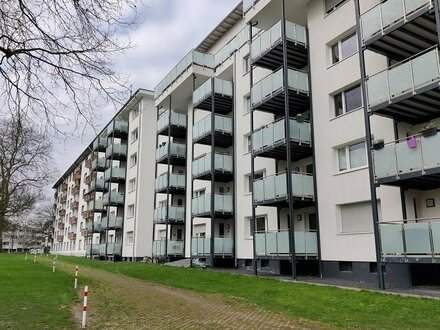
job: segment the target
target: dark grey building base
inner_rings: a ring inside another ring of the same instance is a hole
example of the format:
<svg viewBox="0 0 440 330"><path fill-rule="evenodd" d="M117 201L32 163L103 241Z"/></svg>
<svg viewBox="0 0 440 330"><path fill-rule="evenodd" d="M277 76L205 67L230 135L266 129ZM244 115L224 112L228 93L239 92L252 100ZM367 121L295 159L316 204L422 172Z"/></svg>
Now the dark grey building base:
<svg viewBox="0 0 440 330"><path fill-rule="evenodd" d="M292 270L291 263L288 259L284 260L276 259L256 259L257 265L257 270L258 274L263 275L275 275L288 276L292 274ZM297 271L299 275L310 276L319 276L318 260L298 260L297 265ZM243 270L253 272L253 259L237 259L237 268Z"/></svg>

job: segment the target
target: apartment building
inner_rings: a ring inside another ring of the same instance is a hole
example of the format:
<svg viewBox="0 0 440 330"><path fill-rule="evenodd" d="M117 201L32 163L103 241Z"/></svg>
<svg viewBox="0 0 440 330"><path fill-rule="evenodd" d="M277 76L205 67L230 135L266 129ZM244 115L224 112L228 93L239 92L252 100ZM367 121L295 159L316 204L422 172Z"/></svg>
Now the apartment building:
<svg viewBox="0 0 440 330"><path fill-rule="evenodd" d="M194 49L189 52L157 85L154 92L153 136L139 138L140 148L156 149L153 164L138 165L139 170L155 173L154 184L138 186L152 196L151 215L144 218L151 228L132 227L134 235L152 239L151 251L144 255L159 261L200 258L212 267L233 267L250 270L257 274L270 274L319 276L370 283L381 288L435 283L440 277L438 262L440 253L439 190L440 155L437 143L440 67L438 53L440 17L439 0L244 0ZM102 237L96 234L96 243L103 244ZM123 243L129 237L119 236Z"/></svg>
<svg viewBox="0 0 440 330"><path fill-rule="evenodd" d="M134 93L127 102L57 182L54 186L56 202L56 217L54 225L55 232L52 253L115 260L138 260L151 254L152 243L151 239L152 223L149 219L153 218L153 192L150 188L154 183L153 173L155 164L151 156L154 152L154 142L147 143L155 140L156 116L152 92L141 89Z"/></svg>

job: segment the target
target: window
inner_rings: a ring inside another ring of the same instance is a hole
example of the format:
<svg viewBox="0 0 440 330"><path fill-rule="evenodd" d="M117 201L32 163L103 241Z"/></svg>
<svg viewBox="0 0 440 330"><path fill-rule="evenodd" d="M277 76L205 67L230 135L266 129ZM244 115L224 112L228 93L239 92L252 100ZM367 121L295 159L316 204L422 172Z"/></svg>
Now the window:
<svg viewBox="0 0 440 330"><path fill-rule="evenodd" d="M130 158L130 167L132 167L136 165L137 163L137 153L135 153L131 155Z"/></svg>
<svg viewBox="0 0 440 330"><path fill-rule="evenodd" d="M135 214L135 209L134 204L132 204L128 206L128 218L133 218Z"/></svg>
<svg viewBox="0 0 440 330"><path fill-rule="evenodd" d="M245 182L247 181L247 193L252 193L253 189L252 175L250 174L246 176L247 178L247 180ZM259 171L261 172L255 172L254 175L254 180L256 181L263 178L264 176L264 171Z"/></svg>
<svg viewBox="0 0 440 330"><path fill-rule="evenodd" d="M134 129L131 133L131 143L132 143L138 140L138 128Z"/></svg>
<svg viewBox="0 0 440 330"><path fill-rule="evenodd" d="M355 34L350 35L350 36L338 41L338 42L331 46L332 61L332 65L356 53L357 51L357 38L356 34Z"/></svg>
<svg viewBox="0 0 440 330"><path fill-rule="evenodd" d="M335 10L341 6L346 0L325 0L325 9L326 13L329 13Z"/></svg>
<svg viewBox="0 0 440 330"><path fill-rule="evenodd" d="M201 189L203 190L195 191L194 192L194 198L195 198L205 195L205 189Z"/></svg>
<svg viewBox="0 0 440 330"><path fill-rule="evenodd" d="M342 272L352 272L353 270L353 266L352 262L342 261L340 261L338 262L339 266L339 271Z"/></svg>
<svg viewBox="0 0 440 330"><path fill-rule="evenodd" d="M335 95L334 96L334 107L335 111L334 113L335 117L336 117L362 107L362 93L361 86L359 85L349 89Z"/></svg>
<svg viewBox="0 0 440 330"><path fill-rule="evenodd" d="M344 204L338 206L340 215L340 233L359 233L372 232L373 230L372 208L370 200L365 202L360 202L356 203ZM380 214L380 202L378 202L378 208Z"/></svg>
<svg viewBox="0 0 440 330"><path fill-rule="evenodd" d="M255 230L258 232L265 232L266 230L266 217L264 216L257 216L255 220L257 229ZM250 228L249 236L252 237L254 233L254 223L252 218L249 218L249 230Z"/></svg>
<svg viewBox="0 0 440 330"><path fill-rule="evenodd" d="M251 152L252 146L252 136L249 134L245 135L244 136L244 154L249 153Z"/></svg>
<svg viewBox="0 0 440 330"><path fill-rule="evenodd" d="M250 56L248 55L243 58L243 71L245 74L249 72L250 70Z"/></svg>
<svg viewBox="0 0 440 330"><path fill-rule="evenodd" d="M340 172L361 167L365 166L367 165L367 161L366 146L365 142L349 145L338 149L338 164Z"/></svg>
<svg viewBox="0 0 440 330"><path fill-rule="evenodd" d="M128 185L128 190L129 192L133 192L136 188L136 178L132 178L134 179L130 179Z"/></svg>
<svg viewBox="0 0 440 330"><path fill-rule="evenodd" d="M134 240L133 231L130 231L126 233L126 240L127 244L133 244Z"/></svg>
<svg viewBox="0 0 440 330"><path fill-rule="evenodd" d="M250 96L245 96L244 99L244 113L249 113L251 110L251 101Z"/></svg>
<svg viewBox="0 0 440 330"><path fill-rule="evenodd" d="M131 116L132 120L133 120L138 117L139 113L139 108L137 108L131 111Z"/></svg>

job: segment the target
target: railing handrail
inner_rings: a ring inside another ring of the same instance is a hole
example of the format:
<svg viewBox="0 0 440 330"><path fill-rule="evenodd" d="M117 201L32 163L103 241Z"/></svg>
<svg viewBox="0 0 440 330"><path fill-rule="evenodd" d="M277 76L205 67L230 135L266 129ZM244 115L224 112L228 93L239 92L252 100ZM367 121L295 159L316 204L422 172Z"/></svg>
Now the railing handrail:
<svg viewBox="0 0 440 330"><path fill-rule="evenodd" d="M259 127L255 129L254 129L253 133L259 132L259 131L274 125L279 122L282 121L284 121L285 118L283 117L284 118L280 118L268 124L266 124L263 126ZM292 120L298 123L305 123L310 124L310 121L308 120L301 120L301 121L296 119L296 117L289 117L289 121Z"/></svg>
<svg viewBox="0 0 440 330"><path fill-rule="evenodd" d="M213 114L208 114L208 115L199 120L194 123L193 127L194 127L201 122L207 120L208 118L209 120L212 115ZM232 117L231 116L216 114L214 114L215 117L226 118L231 119L232 121Z"/></svg>
<svg viewBox="0 0 440 330"><path fill-rule="evenodd" d="M394 224L399 225L397 224L413 223L424 222L439 221L440 223L440 217L433 217L431 218L425 218L409 219L397 220L387 221L381 220L383 221L379 221L379 224Z"/></svg>
<svg viewBox="0 0 440 330"><path fill-rule="evenodd" d="M408 141L409 138L418 138L422 137L423 138L424 136L422 132L418 132L420 133L413 134L406 137L401 138L396 140L384 143L384 146L395 145L404 142ZM432 127L437 129L437 132L440 132L440 127Z"/></svg>
<svg viewBox="0 0 440 330"><path fill-rule="evenodd" d="M286 232L290 232L290 229L277 229L279 230L273 229L275 230L258 231L254 231L255 234L260 234L277 233ZM314 229L310 229L304 228L303 230L299 230L295 229L294 232L309 232L313 233L318 231Z"/></svg>
<svg viewBox="0 0 440 330"><path fill-rule="evenodd" d="M284 175L288 172L284 171L282 172L280 172L266 176L263 177L255 180L254 182L256 182L270 178L276 176ZM291 174L295 174L307 176L312 176L313 178L313 174L304 172L292 171L291 170Z"/></svg>

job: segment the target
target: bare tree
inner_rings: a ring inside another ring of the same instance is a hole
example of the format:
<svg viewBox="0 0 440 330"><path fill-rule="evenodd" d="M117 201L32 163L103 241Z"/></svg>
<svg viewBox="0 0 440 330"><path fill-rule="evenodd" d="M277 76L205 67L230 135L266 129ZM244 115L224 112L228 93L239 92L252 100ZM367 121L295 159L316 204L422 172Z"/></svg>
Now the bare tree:
<svg viewBox="0 0 440 330"><path fill-rule="evenodd" d="M91 121L99 108L111 102L120 103L126 91L125 82L113 69L119 55L130 46L129 40L124 40L128 30L137 20L135 11L137 0L18 0L14 1L0 1L0 101L12 112L19 109L34 118L43 116L52 127L56 128L66 123L75 129L73 123L78 123L78 119Z"/></svg>
<svg viewBox="0 0 440 330"><path fill-rule="evenodd" d="M13 118L8 120L4 120L0 122L0 130L1 134L0 141L0 247L2 244L2 234L9 224L13 223L12 219L18 219L26 214L29 210L33 209L38 200L40 200L44 187L52 179L51 174L51 144L46 134L35 126L28 123L23 120Z"/></svg>

